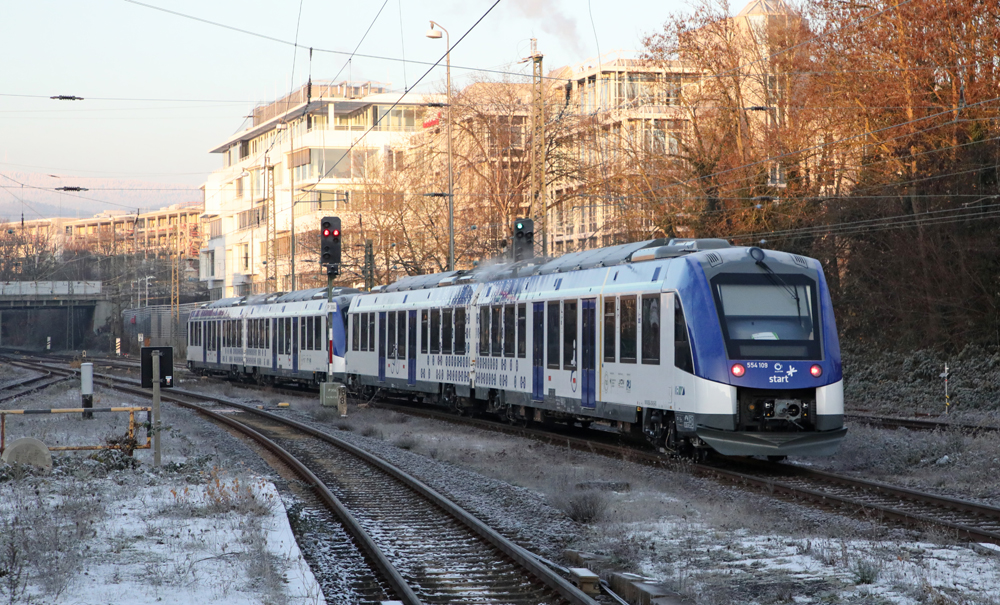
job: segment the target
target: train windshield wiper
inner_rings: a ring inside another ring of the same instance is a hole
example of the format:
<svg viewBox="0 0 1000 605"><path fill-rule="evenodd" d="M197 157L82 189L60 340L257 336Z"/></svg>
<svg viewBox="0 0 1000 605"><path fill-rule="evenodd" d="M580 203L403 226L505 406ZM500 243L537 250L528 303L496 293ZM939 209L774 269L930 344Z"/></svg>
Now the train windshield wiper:
<svg viewBox="0 0 1000 605"><path fill-rule="evenodd" d="M796 288L791 287L763 261L763 254L759 259L754 256L756 264L762 268L767 276L774 285L781 287L795 300L796 304L798 317L801 318L801 302L800 297Z"/></svg>

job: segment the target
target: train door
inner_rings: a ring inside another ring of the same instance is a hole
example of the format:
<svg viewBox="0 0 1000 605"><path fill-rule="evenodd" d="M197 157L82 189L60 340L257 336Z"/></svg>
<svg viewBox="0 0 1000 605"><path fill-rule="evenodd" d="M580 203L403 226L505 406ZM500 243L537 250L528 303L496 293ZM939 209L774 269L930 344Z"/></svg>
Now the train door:
<svg viewBox="0 0 1000 605"><path fill-rule="evenodd" d="M267 320L271 322L271 335L272 369L276 371L278 367L278 363L277 359L279 338L278 329L278 325L283 320L275 318L274 319Z"/></svg>
<svg viewBox="0 0 1000 605"><path fill-rule="evenodd" d="M215 363L222 365L221 364L221 350L222 352L221 331L219 328L221 328L224 322L222 321L215 322L216 326L215 337L216 341L216 345L215 349L216 355Z"/></svg>
<svg viewBox="0 0 1000 605"><path fill-rule="evenodd" d="M292 345L291 349L292 359L292 368L293 372L298 372L299 352L299 326L300 318L296 317L292 319Z"/></svg>
<svg viewBox="0 0 1000 605"><path fill-rule="evenodd" d="M542 401L544 396L544 364L543 360L544 348L544 303L538 302L533 303L532 324L532 396L533 400Z"/></svg>
<svg viewBox="0 0 1000 605"><path fill-rule="evenodd" d="M595 377L596 353L596 299L583 299L582 304L582 322L581 393L581 405L585 408L594 409L596 405L595 389L596 385Z"/></svg>
<svg viewBox="0 0 1000 605"><path fill-rule="evenodd" d="M198 327L199 335L201 336L200 341L202 352L202 361L204 364L207 360L208 340L209 331L207 322L199 322Z"/></svg>
<svg viewBox="0 0 1000 605"><path fill-rule="evenodd" d="M408 376L408 385L416 385L416 357L417 345L416 341L417 327L417 313L414 309L408 312L407 339L407 351L406 355Z"/></svg>
<svg viewBox="0 0 1000 605"><path fill-rule="evenodd" d="M377 343L378 349L378 382L385 382L386 360L386 312L379 312Z"/></svg>

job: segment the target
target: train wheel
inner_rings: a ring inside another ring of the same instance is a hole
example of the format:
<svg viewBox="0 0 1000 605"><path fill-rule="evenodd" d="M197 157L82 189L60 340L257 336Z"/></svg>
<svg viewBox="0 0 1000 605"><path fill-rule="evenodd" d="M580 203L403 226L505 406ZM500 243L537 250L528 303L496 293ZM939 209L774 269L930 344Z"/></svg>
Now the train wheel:
<svg viewBox="0 0 1000 605"><path fill-rule="evenodd" d="M769 462L775 463L783 461L787 459L787 456L783 455L770 455L766 457Z"/></svg>

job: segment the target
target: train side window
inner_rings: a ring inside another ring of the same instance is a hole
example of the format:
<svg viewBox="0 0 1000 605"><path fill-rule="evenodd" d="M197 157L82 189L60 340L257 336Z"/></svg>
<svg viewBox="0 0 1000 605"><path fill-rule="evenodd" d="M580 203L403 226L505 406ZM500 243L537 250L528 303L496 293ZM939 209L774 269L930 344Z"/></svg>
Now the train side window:
<svg viewBox="0 0 1000 605"><path fill-rule="evenodd" d="M423 355L428 353L429 339L429 325L428 310L421 310L421 342L420 351Z"/></svg>
<svg viewBox="0 0 1000 605"><path fill-rule="evenodd" d="M504 357L513 357L515 353L515 341L516 309L514 305L506 305L503 309L503 353Z"/></svg>
<svg viewBox="0 0 1000 605"><path fill-rule="evenodd" d="M299 336L298 347L300 350L307 349L307 345L308 343L306 335L306 317L301 317L303 318L299 318L298 334Z"/></svg>
<svg viewBox="0 0 1000 605"><path fill-rule="evenodd" d="M443 330L442 341L442 354L452 354L453 346L453 332L454 328L453 319L453 314L451 309L444 309L442 312L442 326Z"/></svg>
<svg viewBox="0 0 1000 605"><path fill-rule="evenodd" d="M360 316L356 314L357 315L352 316L352 351L359 351L361 342L361 331Z"/></svg>
<svg viewBox="0 0 1000 605"><path fill-rule="evenodd" d="M244 341L244 335L243 337L244 329L244 321L240 319L237 325L238 329L238 346L243 349Z"/></svg>
<svg viewBox="0 0 1000 605"><path fill-rule="evenodd" d="M397 358L402 359L406 359L406 338L407 334L406 325L406 311L397 311Z"/></svg>
<svg viewBox="0 0 1000 605"><path fill-rule="evenodd" d="M522 303L517 306L517 358L526 358L526 304Z"/></svg>
<svg viewBox="0 0 1000 605"><path fill-rule="evenodd" d="M575 370L577 367L577 342L578 338L577 317L577 301L565 301L564 304L563 347L563 370Z"/></svg>
<svg viewBox="0 0 1000 605"><path fill-rule="evenodd" d="M620 341L619 361L622 363L635 363L637 350L637 296L623 296L620 300L620 319L619 332L621 336Z"/></svg>
<svg viewBox="0 0 1000 605"><path fill-rule="evenodd" d="M684 314L679 298L675 296L674 333L674 355L675 365L677 368L689 373L693 373L693 363L689 337Z"/></svg>
<svg viewBox="0 0 1000 605"><path fill-rule="evenodd" d="M491 356L499 358L502 354L502 307L494 305L491 309Z"/></svg>
<svg viewBox="0 0 1000 605"><path fill-rule="evenodd" d="M356 322L360 324L360 348L357 350L364 351L369 351L368 342L368 313L362 313L355 316Z"/></svg>
<svg viewBox="0 0 1000 605"><path fill-rule="evenodd" d="M480 307L479 328L479 355L484 356L489 356L489 331L490 321L489 307Z"/></svg>
<svg viewBox="0 0 1000 605"><path fill-rule="evenodd" d="M285 326L285 350L286 354L292 354L292 347L293 329L292 318L285 318L286 325Z"/></svg>
<svg viewBox="0 0 1000 605"><path fill-rule="evenodd" d="M396 313L392 312L387 312L387 348L385 357L391 359L396 359Z"/></svg>
<svg viewBox="0 0 1000 605"><path fill-rule="evenodd" d="M285 325L283 319L278 318L277 323L277 351L280 355L284 353L284 329Z"/></svg>
<svg viewBox="0 0 1000 605"><path fill-rule="evenodd" d="M466 310L463 308L457 308L454 313L455 335L455 340L454 353L457 355L466 355Z"/></svg>
<svg viewBox="0 0 1000 605"><path fill-rule="evenodd" d="M369 331L368 329L369 338L368 343L369 351L374 352L376 351L375 338L376 340L375 318L375 314L375 312L368 313L368 321Z"/></svg>
<svg viewBox="0 0 1000 605"><path fill-rule="evenodd" d="M661 334L660 325L661 319L659 294L642 296L642 325L641 332L642 348L642 364L660 364L660 338Z"/></svg>
<svg viewBox="0 0 1000 605"><path fill-rule="evenodd" d="M327 340L325 336L326 332L324 329L326 319L320 316L317 320L317 332L319 336L318 347L317 345L318 350L326 350L325 344Z"/></svg>
<svg viewBox="0 0 1000 605"><path fill-rule="evenodd" d="M271 323L272 323L270 319L266 319L264 324L265 332L264 337L265 335L265 343L267 344L266 349L271 349L271 334L272 332L271 327Z"/></svg>
<svg viewBox="0 0 1000 605"><path fill-rule="evenodd" d="M616 300L613 298L606 298L604 302L604 326L603 330L604 344L604 362L616 362Z"/></svg>
<svg viewBox="0 0 1000 605"><path fill-rule="evenodd" d="M546 336L547 348L547 367L551 369L559 369L560 365L559 347L560 339L560 303L556 301L547 303L547 332Z"/></svg>
<svg viewBox="0 0 1000 605"><path fill-rule="evenodd" d="M440 309L432 309L430 312L430 354L436 354L440 353L440 346L441 342L440 331Z"/></svg>

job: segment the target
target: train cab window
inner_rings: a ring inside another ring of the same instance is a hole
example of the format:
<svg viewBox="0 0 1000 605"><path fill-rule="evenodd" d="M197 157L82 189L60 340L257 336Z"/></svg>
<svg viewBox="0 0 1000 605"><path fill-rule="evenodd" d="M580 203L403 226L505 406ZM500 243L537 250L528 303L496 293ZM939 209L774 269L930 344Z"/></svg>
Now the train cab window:
<svg viewBox="0 0 1000 605"><path fill-rule="evenodd" d="M480 307L479 330L479 355L484 356L489 355L489 336L490 316L488 307Z"/></svg>
<svg viewBox="0 0 1000 605"><path fill-rule="evenodd" d="M643 364L660 364L660 321L661 320L659 294L642 296L642 306L641 347Z"/></svg>
<svg viewBox="0 0 1000 605"><path fill-rule="evenodd" d="M406 328L407 322L407 315L406 311L398 311L397 314L397 358L402 359L406 359L406 340L407 332Z"/></svg>
<svg viewBox="0 0 1000 605"><path fill-rule="evenodd" d="M515 341L516 309L514 305L506 305L503 309L503 357L513 357L515 353Z"/></svg>
<svg viewBox="0 0 1000 605"><path fill-rule="evenodd" d="M526 304L522 303L517 306L517 358L526 358Z"/></svg>
<svg viewBox="0 0 1000 605"><path fill-rule="evenodd" d="M806 275L784 274L778 276L763 274L723 274L712 277L711 282L719 319L730 359L758 359L791 360L823 359L818 329L818 307L815 281Z"/></svg>
<svg viewBox="0 0 1000 605"><path fill-rule="evenodd" d="M452 354L453 346L453 332L454 328L453 319L453 314L451 309L444 309L442 312L442 326L443 330L442 339L442 354Z"/></svg>
<svg viewBox="0 0 1000 605"><path fill-rule="evenodd" d="M454 354L459 355L466 355L466 310L463 308L457 308L454 312L455 337Z"/></svg>
<svg viewBox="0 0 1000 605"><path fill-rule="evenodd" d="M551 369L559 369L560 365L559 347L560 339L560 303L554 301L547 304L547 332L546 336L547 348L547 367Z"/></svg>
<svg viewBox="0 0 1000 605"><path fill-rule="evenodd" d="M355 316L356 323L360 324L360 348L357 350L364 351L369 351L368 342L368 313L362 313Z"/></svg>
<svg viewBox="0 0 1000 605"><path fill-rule="evenodd" d="M428 310L421 310L421 340L420 351L423 355L428 353L429 335L429 323Z"/></svg>
<svg viewBox="0 0 1000 605"><path fill-rule="evenodd" d="M502 354L502 307L495 306L491 308L490 336L491 338L491 356L499 358Z"/></svg>
<svg viewBox="0 0 1000 605"><path fill-rule="evenodd" d="M689 373L693 373L693 364L688 332L682 306L678 297L675 297L674 332L674 363L677 368Z"/></svg>
<svg viewBox="0 0 1000 605"><path fill-rule="evenodd" d="M578 339L577 316L577 302L564 301L563 306L563 370L575 370L577 367L577 343Z"/></svg>
<svg viewBox="0 0 1000 605"><path fill-rule="evenodd" d="M622 363L635 363L637 350L637 297L633 296L624 296L620 298L620 327L619 325L620 342L619 361Z"/></svg>
<svg viewBox="0 0 1000 605"><path fill-rule="evenodd" d="M429 337L430 341L429 345L431 354L439 354L441 349L440 310L438 309L432 309L430 312L430 333Z"/></svg>
<svg viewBox="0 0 1000 605"><path fill-rule="evenodd" d="M391 359L396 359L396 313L390 311L387 315L387 349L385 357Z"/></svg>
<svg viewBox="0 0 1000 605"><path fill-rule="evenodd" d="M616 300L613 298L607 298L604 302L604 325L603 329L604 345L604 362L616 362Z"/></svg>
<svg viewBox="0 0 1000 605"><path fill-rule="evenodd" d="M368 345L368 350L372 352L376 352L375 338L376 340L375 317L375 312L368 313L368 338L369 336Z"/></svg>

